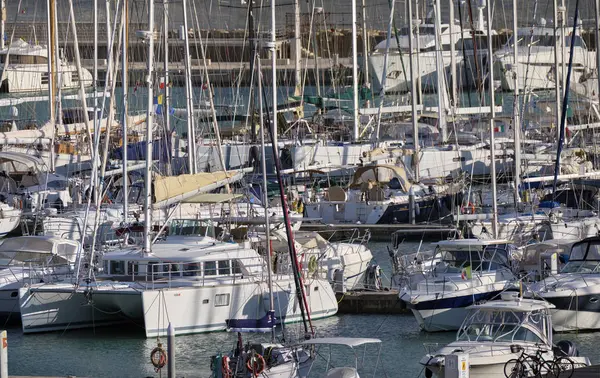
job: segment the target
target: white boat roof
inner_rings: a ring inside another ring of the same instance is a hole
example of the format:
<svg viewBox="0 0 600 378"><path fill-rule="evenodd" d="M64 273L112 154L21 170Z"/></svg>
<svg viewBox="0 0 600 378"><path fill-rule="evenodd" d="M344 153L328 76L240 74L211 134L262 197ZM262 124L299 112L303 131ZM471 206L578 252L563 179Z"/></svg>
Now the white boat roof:
<svg viewBox="0 0 600 378"><path fill-rule="evenodd" d="M472 305L467 308L489 310L499 310L519 312L530 312L540 310L545 310L555 308L553 304L542 300L524 298L516 300L504 300L502 299L490 301L480 304Z"/></svg>
<svg viewBox="0 0 600 378"><path fill-rule="evenodd" d="M32 155L19 152L8 152L4 151L0 153L0 164L10 162L16 162L26 166L28 169L38 171L43 171L46 166L43 160L37 157Z"/></svg>
<svg viewBox="0 0 600 378"><path fill-rule="evenodd" d="M13 41L9 47L2 50L0 50L0 55L6 55L7 53L11 55L26 55L37 56L48 57L48 50L46 46L36 45L32 45L21 39Z"/></svg>
<svg viewBox="0 0 600 378"><path fill-rule="evenodd" d="M503 244L508 244L512 242L505 239L491 239L487 240L483 239L457 239L455 240L444 240L431 244L438 246L443 249L470 249L483 248L490 245Z"/></svg>
<svg viewBox="0 0 600 378"><path fill-rule="evenodd" d="M304 341L301 345L319 345L323 344L336 345L342 345L347 346L352 348L366 344L372 344L381 343L381 340L373 338L360 338L338 337L331 337L329 338L317 338Z"/></svg>
<svg viewBox="0 0 600 378"><path fill-rule="evenodd" d="M246 248L240 244L223 242L217 240L209 237L187 236L169 236L166 241L154 243L151 254L142 254L140 247L117 250L104 254L103 259L113 261L145 261L166 260L170 261L215 260L223 260L235 258L249 258L258 257L257 252L250 248Z"/></svg>

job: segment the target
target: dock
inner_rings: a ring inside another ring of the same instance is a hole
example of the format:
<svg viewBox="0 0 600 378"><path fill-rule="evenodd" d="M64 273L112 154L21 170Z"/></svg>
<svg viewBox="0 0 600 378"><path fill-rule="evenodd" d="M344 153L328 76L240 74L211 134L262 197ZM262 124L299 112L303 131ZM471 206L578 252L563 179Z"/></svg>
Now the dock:
<svg viewBox="0 0 600 378"><path fill-rule="evenodd" d="M331 235L332 231L336 229L336 237L342 238L347 237L357 230L362 231L369 231L371 234L371 240L390 242L392 233L398 233L400 237L409 239L413 238L419 240L424 239L437 241L445 239L457 232L456 226L450 224L446 225L438 224L439 225L423 224L333 224L311 223L302 222L301 230L321 232Z"/></svg>
<svg viewBox="0 0 600 378"><path fill-rule="evenodd" d="M339 308L337 313L344 314L406 314L411 312L406 308L405 304L399 297L399 292L396 290L385 290L383 291L351 291L344 293L336 293Z"/></svg>
<svg viewBox="0 0 600 378"><path fill-rule="evenodd" d="M600 377L600 365L595 365L576 369L572 372L568 371L560 373L558 378L569 378L567 377L576 378L596 378Z"/></svg>

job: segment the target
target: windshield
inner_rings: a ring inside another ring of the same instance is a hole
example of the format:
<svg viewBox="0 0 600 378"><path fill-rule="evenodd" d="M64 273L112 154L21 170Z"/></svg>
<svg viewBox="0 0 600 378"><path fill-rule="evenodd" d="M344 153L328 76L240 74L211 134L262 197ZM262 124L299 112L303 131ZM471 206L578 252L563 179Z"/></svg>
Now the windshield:
<svg viewBox="0 0 600 378"><path fill-rule="evenodd" d="M548 34L542 35L532 35L527 33L525 34L519 34L518 46L523 47L527 47L530 43L532 46L549 47L554 47L556 43L556 40L553 35ZM580 36L576 35L575 38L575 46L587 48ZM565 39L567 48L571 46L571 36L567 36ZM508 42L508 46L511 46L513 43L513 38L511 37Z"/></svg>
<svg viewBox="0 0 600 378"><path fill-rule="evenodd" d="M542 312L536 311L531 313L483 309L473 309L468 316L463 326L459 332L458 339L460 341L501 342L511 342L520 341L540 343L543 341L540 335L544 335L545 322L545 316Z"/></svg>
<svg viewBox="0 0 600 378"><path fill-rule="evenodd" d="M571 250L569 261L562 270L561 273L600 273L600 241L594 240L590 242L581 242L574 244Z"/></svg>
<svg viewBox="0 0 600 378"><path fill-rule="evenodd" d="M490 245L485 247L483 251L475 250L443 250L439 252L444 266L446 266L446 272L451 273L460 273L463 268L470 267L474 271L489 271L499 269L508 265L507 250L507 245Z"/></svg>

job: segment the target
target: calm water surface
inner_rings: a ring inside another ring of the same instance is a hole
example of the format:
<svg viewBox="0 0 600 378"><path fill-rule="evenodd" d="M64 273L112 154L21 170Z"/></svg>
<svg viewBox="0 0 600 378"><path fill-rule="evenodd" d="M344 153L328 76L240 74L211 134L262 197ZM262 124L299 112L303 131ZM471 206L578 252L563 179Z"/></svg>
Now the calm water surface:
<svg viewBox="0 0 600 378"><path fill-rule="evenodd" d="M157 339L146 339L140 326L132 325L124 328L112 329L83 330L23 336L19 328L9 328L9 374L14 375L47 375L61 376L70 375L92 377L159 377L149 362L149 353L157 344ZM383 341L381 353L382 363L378 369L377 377L423 377L422 368L418 362L425 352L423 343L448 343L454 339L455 333L426 334L420 331L412 315L340 315L315 322L318 334L324 336L377 337ZM224 332L183 336L176 338L176 364L179 377L210 377L209 357L219 351L227 351L233 348L236 338L235 334ZM557 335L554 340L567 339L574 340L583 355L587 356L595 363L600 363L600 351L597 346L600 339L600 333L586 333L578 335ZM390 274L390 266L387 255L386 243L370 243L375 257L386 274ZM333 364L337 366L352 364L355 359L349 349L335 347L332 351ZM366 350L365 370L363 376L371 376L379 348L372 346ZM409 251L418 248L418 243L404 243L404 250ZM247 340L258 340L266 336L256 335L247 335ZM289 334L299 331L299 325L293 325L288 328ZM318 365L315 371L317 377L321 375L322 365ZM361 359L363 349L356 351Z"/></svg>

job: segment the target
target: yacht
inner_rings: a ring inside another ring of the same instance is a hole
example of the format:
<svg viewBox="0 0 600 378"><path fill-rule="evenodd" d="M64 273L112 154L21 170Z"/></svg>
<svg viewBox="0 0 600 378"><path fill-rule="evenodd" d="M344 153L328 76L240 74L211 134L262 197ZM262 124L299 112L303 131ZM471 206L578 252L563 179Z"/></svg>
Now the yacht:
<svg viewBox="0 0 600 378"><path fill-rule="evenodd" d="M432 350L419 361L426 369L426 377L447 377L450 372L445 371L453 368L460 375L459 369L464 368L455 362L462 361L468 366L468 376L473 378L504 377L512 377L511 370L515 365L511 361L519 358L523 352L534 356L539 351L544 361L553 361L557 356L568 357L573 363L573 367L587 366L591 363L587 357L579 357L575 347L571 342L559 341L555 347L553 343L552 324L553 318L550 313L554 306L544 301L518 298L518 292L504 292L500 299L470 306L465 320L457 334L457 340L438 350L437 345L430 345ZM517 375L521 377L534 375Z"/></svg>
<svg viewBox="0 0 600 378"><path fill-rule="evenodd" d="M317 219L326 224L388 224L409 223L413 216L416 223L449 220L456 199L460 197L461 193L451 194L451 188L448 188L448 194L437 192L446 190L446 186L437 186L437 190L432 186L427 186L410 182L404 167L380 164L371 166L364 166L356 169L352 181L347 189L340 186L333 186L324 191L313 192L306 190L305 195L305 214L308 218Z"/></svg>
<svg viewBox="0 0 600 378"><path fill-rule="evenodd" d="M572 245L568 261L558 275L551 275L540 282L531 284L527 289L530 296L543 299L554 305L552 310L553 326L555 331L563 332L600 329L600 302L598 298L600 294L600 237L596 236L577 242Z"/></svg>
<svg viewBox="0 0 600 378"><path fill-rule="evenodd" d="M475 88L477 81L477 72L483 78L488 55L487 44L487 29L483 22L483 7L478 7L479 17L474 31L470 29L462 28L457 21L453 21L452 32L450 34L450 24L441 24L440 35L442 50L441 57L446 76L450 78L450 66L452 57L450 49L451 44L455 45L454 59L456 60L458 77L457 88ZM389 92L407 92L411 89L409 54L409 26L399 29L399 45L393 36L377 44L368 58L369 69L372 73L373 85L376 92L382 90L386 47L389 43L384 91ZM437 57L435 35L435 25L433 20L429 20L418 26L418 38L414 30L413 50L416 50L418 40L420 50L418 51L419 73L421 77L421 86L423 91L437 91L438 86Z"/></svg>
<svg viewBox="0 0 600 378"><path fill-rule="evenodd" d="M0 317L6 318L19 317L19 302L18 291L22 286L44 282L70 280L80 245L77 241L45 236L20 236L6 239L0 246Z"/></svg>
<svg viewBox="0 0 600 378"><path fill-rule="evenodd" d="M266 318L269 304L266 262L259 253L244 244L222 242L208 236L198 237L175 236L153 244L152 252L147 253L136 247L122 249L102 255L103 273L94 273L99 279L82 281L77 284L37 284L21 289L19 295L23 333L27 333L92 327L133 321L144 328L146 337L153 337L166 334L169 321L173 324L176 335L224 330L234 323L236 328L252 328L265 321L273 321L277 324L300 321L301 316L295 294L295 279L290 269L274 272L275 319ZM306 298L313 320L334 315L338 308L336 297L328 281L317 277L305 282Z"/></svg>
<svg viewBox="0 0 600 378"><path fill-rule="evenodd" d="M20 39L12 42L10 46L0 51L0 66L3 72L0 87L0 93L12 93L35 92L48 89L49 72L48 74L48 47L39 45L32 45ZM87 69L82 68L83 77L79 77L78 69L61 56L58 61L58 80L59 84L62 89L72 89L79 88L81 81L86 87L92 84L92 75Z"/></svg>
<svg viewBox="0 0 600 378"><path fill-rule="evenodd" d="M543 19L540 24L533 27L519 28L517 33L518 53L518 81L520 90L548 90L555 88L556 76L555 52L556 41L553 27L548 27ZM510 38L506 45L494 53L495 66L494 70L495 80L501 82L502 89L506 91L514 91L515 87L514 76L514 45L513 38ZM595 66L595 59L589 51L580 33L580 28L576 29L571 82L576 83L580 81L581 77ZM571 40L570 31L565 36L566 51L569 55ZM569 57L567 54L563 59L565 68L569 61Z"/></svg>
<svg viewBox="0 0 600 378"><path fill-rule="evenodd" d="M512 246L508 240L492 240L460 239L442 241L435 243L436 249L433 260L439 257L440 261L432 269L411 282L411 286L404 287L400 291L399 296L413 312L421 329L429 332L458 330L465 317L468 306L479 301L490 300L498 297L501 292L511 287L516 278L513 273L510 258Z"/></svg>

